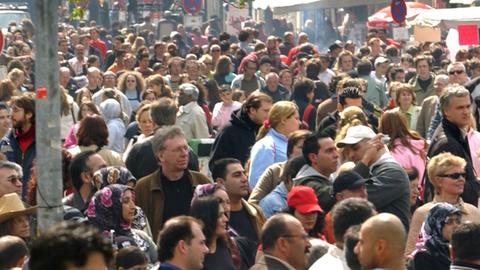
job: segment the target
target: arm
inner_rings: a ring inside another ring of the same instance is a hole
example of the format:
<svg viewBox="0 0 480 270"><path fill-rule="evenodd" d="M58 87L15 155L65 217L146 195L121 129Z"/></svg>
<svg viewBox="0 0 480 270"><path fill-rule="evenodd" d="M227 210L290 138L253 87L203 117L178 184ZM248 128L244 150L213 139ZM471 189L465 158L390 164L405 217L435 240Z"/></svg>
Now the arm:
<svg viewBox="0 0 480 270"><path fill-rule="evenodd" d="M199 138L197 139L205 138L209 138L209 134L207 122L205 114L202 110L201 113L195 114L195 119L192 119L193 121L192 125L193 123L194 138Z"/></svg>
<svg viewBox="0 0 480 270"><path fill-rule="evenodd" d="M255 144L251 152L250 167L249 173L249 177L248 181L251 188L255 187L262 172L270 165L274 163L274 154L273 147L264 144L266 143L265 141L259 145Z"/></svg>
<svg viewBox="0 0 480 270"><path fill-rule="evenodd" d="M250 196L248 202L258 204L258 202L273 190L279 181L282 166L276 163L268 167L261 175L258 182L255 186Z"/></svg>
<svg viewBox="0 0 480 270"><path fill-rule="evenodd" d="M408 233L406 245L405 254L406 256L410 255L410 253L414 251L416 247L416 243L420 232L421 227L426 217L427 211L427 205L424 206L419 208L413 214Z"/></svg>

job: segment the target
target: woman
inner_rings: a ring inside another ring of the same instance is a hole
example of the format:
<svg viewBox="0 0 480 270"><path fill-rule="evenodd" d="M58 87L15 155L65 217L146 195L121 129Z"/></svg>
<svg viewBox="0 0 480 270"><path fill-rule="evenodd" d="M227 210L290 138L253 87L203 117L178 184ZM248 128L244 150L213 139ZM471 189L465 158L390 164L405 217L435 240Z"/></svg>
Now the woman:
<svg viewBox="0 0 480 270"><path fill-rule="evenodd" d="M312 103L314 96L314 82L309 79L305 79L298 81L294 84L292 96L292 101L297 105L299 109L299 113L302 123L306 129L308 129L312 131L315 130L316 118L316 108Z"/></svg>
<svg viewBox="0 0 480 270"><path fill-rule="evenodd" d="M451 204L460 209L463 215L463 219L475 222L480 222L480 210L473 205L463 202L460 196L463 193L465 181L465 170L466 162L464 159L447 152L434 157L428 162L427 169L428 176L435 190L435 194L432 202L430 202L418 208L414 213L411 221L407 239L406 252L408 256L415 248L415 244L418 240L421 226L429 210L439 202L446 202Z"/></svg>
<svg viewBox="0 0 480 270"><path fill-rule="evenodd" d="M232 72L232 64L231 60L228 56L222 55L219 59L215 67L215 69L213 75L214 80L216 81L219 86L226 84L230 85L236 75Z"/></svg>
<svg viewBox="0 0 480 270"><path fill-rule="evenodd" d="M80 124L80 123L86 116L95 115L100 115L100 113L98 109L94 103L90 101L81 104L76 118L77 119L76 123L72 126L70 128L65 138L64 147L68 149L69 148L73 146L77 145L77 141L76 134L78 131Z"/></svg>
<svg viewBox="0 0 480 270"><path fill-rule="evenodd" d="M415 252L413 259L409 264L413 267L410 269L427 270L446 270L450 269L451 259L450 261L449 243L451 239L452 233L457 226L461 223L462 217L462 211L448 203L438 203L429 211L422 228L423 242Z"/></svg>
<svg viewBox="0 0 480 270"><path fill-rule="evenodd" d="M214 270L214 269L223 270L235 270L236 268L233 263L230 251L227 244L227 223L228 219L225 213L224 207L219 203L218 199L212 196L209 196L193 200L189 215L202 221L204 225L203 230L206 240L206 244L209 249L209 253L206 254L203 265L203 269Z"/></svg>
<svg viewBox="0 0 480 270"><path fill-rule="evenodd" d="M102 231L104 235L113 238L126 237L133 240L134 244L138 246L148 257L150 263L154 264L157 260L156 246L147 234L142 231L136 229L132 229L136 208L135 203L135 194L132 188L121 184L114 184L105 187L95 193L89 204L86 214L89 220L90 224Z"/></svg>
<svg viewBox="0 0 480 270"><path fill-rule="evenodd" d="M126 131L125 124L122 119L122 112L120 103L116 99L110 98L103 101L100 105L100 110L106 122L108 130L108 148L119 153L123 153L125 145L124 144L124 135Z"/></svg>
<svg viewBox="0 0 480 270"><path fill-rule="evenodd" d="M148 77L145 82L146 82L146 86L151 89L156 93L159 98L162 97L166 97L173 98L173 93L171 89L165 82L163 78L163 76L156 74Z"/></svg>
<svg viewBox="0 0 480 270"><path fill-rule="evenodd" d="M390 110L386 112L385 111L380 120L379 132L390 136L390 141L388 145L391 154L394 158L402 167L407 168L415 167L418 171L419 177L418 179L422 180L425 171L426 157L426 150L427 146L425 140L419 136L416 132L407 127L407 121L404 115L397 111ZM420 183L419 187L423 188L423 183Z"/></svg>
<svg viewBox="0 0 480 270"><path fill-rule="evenodd" d="M10 101L11 97L15 95L18 95L19 93L16 89L15 85L11 80L7 79L4 79L0 81L0 101L6 102Z"/></svg>
<svg viewBox="0 0 480 270"><path fill-rule="evenodd" d="M292 93L293 88L293 84L294 82L292 72L288 69L284 69L279 72L279 74L280 84L286 89L287 89L289 93Z"/></svg>
<svg viewBox="0 0 480 270"><path fill-rule="evenodd" d="M132 148L136 143L144 141L148 137L152 135L154 130L154 124L151 117L150 112L151 104L143 103L139 108L136 114L136 120L140 134L139 136L136 136L130 140L123 155L123 159L126 160L127 157Z"/></svg>
<svg viewBox="0 0 480 270"><path fill-rule="evenodd" d="M407 126L412 130L416 130L417 120L420 113L421 107L416 106L416 96L412 85L404 83L395 87L395 102L397 106L396 108L392 109L392 111L397 112L401 112L406 117L407 121Z"/></svg>
<svg viewBox="0 0 480 270"><path fill-rule="evenodd" d="M214 129L220 130L228 123L229 123L231 118L231 114L235 111L241 108L242 104L237 101L233 101L232 96L233 92L229 85L220 85L220 98L222 101L215 104L212 115L212 125Z"/></svg>
<svg viewBox="0 0 480 270"><path fill-rule="evenodd" d="M118 83L118 89L123 92L130 102L131 107L132 111L136 111L140 105L141 99L141 93L145 88L143 79L141 74L137 72L126 72L120 76Z"/></svg>
<svg viewBox="0 0 480 270"><path fill-rule="evenodd" d="M299 129L300 122L298 108L293 102L285 101L279 101L273 105L269 112L268 119L260 128L257 137L257 142L252 146L250 157L249 184L252 189L256 184L261 174L269 166L274 163L287 160L287 137L293 132Z"/></svg>
<svg viewBox="0 0 480 270"><path fill-rule="evenodd" d="M124 166L124 164L119 153L104 147L108 145L108 128L104 120L101 116L97 115L92 115L90 116L86 116L80 123L79 129L77 135L78 145L75 147L68 150L73 156L85 151L95 151L104 159L108 166Z"/></svg>
<svg viewBox="0 0 480 270"><path fill-rule="evenodd" d="M25 208L23 203L17 193L9 193L11 194L6 194L0 197L0 237L8 235L11 235L19 237L26 241L29 244L31 236L30 221L30 217L37 209L32 207L28 208ZM20 178L10 179L7 181L22 181L21 176Z"/></svg>
<svg viewBox="0 0 480 270"><path fill-rule="evenodd" d="M346 73L350 72L353 68L353 56L351 52L346 50L343 50L339 55L337 59L337 61L333 70L335 71L337 75L341 73Z"/></svg>
<svg viewBox="0 0 480 270"><path fill-rule="evenodd" d="M414 167L410 167L412 168L404 168L406 172L410 182L410 195L409 199L410 211L413 215L413 213L416 209L417 208L420 201L419 177L418 170Z"/></svg>
<svg viewBox="0 0 480 270"><path fill-rule="evenodd" d="M292 187L287 196L287 203L288 207L283 211L292 215L300 221L305 231L310 237L315 238L321 238L323 237L321 233L323 229L324 221L324 212L319 205L315 192L311 187L305 186L296 186Z"/></svg>
<svg viewBox="0 0 480 270"><path fill-rule="evenodd" d="M78 121L77 116L79 112L79 108L72 97L68 95L67 91L60 85L60 103L61 119L60 117L61 123L61 140L65 139L69 131Z"/></svg>

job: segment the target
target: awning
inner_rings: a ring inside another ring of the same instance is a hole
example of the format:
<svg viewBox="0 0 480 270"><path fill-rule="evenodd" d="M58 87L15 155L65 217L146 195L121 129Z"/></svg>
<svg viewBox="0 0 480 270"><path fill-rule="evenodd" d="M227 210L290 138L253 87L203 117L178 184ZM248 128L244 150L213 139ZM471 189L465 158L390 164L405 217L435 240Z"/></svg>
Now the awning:
<svg viewBox="0 0 480 270"><path fill-rule="evenodd" d="M289 12L306 10L310 10L320 8L341 8L357 6L366 5L381 4L385 4L385 0L256 0L252 2L253 8L258 9L265 9L269 7L279 12Z"/></svg>
<svg viewBox="0 0 480 270"><path fill-rule="evenodd" d="M446 28L455 28L459 24L476 24L480 25L480 7L469 7L467 8L443 9L436 9L426 10L420 13L414 20L409 22L409 24L414 25L436 27L438 26Z"/></svg>

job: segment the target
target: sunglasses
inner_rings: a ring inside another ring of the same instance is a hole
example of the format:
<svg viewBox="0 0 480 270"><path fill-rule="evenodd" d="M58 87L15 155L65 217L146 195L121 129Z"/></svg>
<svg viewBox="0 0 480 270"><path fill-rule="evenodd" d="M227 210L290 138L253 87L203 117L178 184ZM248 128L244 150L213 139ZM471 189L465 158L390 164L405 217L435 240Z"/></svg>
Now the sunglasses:
<svg viewBox="0 0 480 270"><path fill-rule="evenodd" d="M454 75L455 74L459 75L465 72L462 70L454 70L456 71L451 71L450 70L449 75Z"/></svg>
<svg viewBox="0 0 480 270"><path fill-rule="evenodd" d="M438 175L441 177L446 177L457 180L458 179L461 177L465 179L467 175L465 174L467 173L454 173L450 174Z"/></svg>

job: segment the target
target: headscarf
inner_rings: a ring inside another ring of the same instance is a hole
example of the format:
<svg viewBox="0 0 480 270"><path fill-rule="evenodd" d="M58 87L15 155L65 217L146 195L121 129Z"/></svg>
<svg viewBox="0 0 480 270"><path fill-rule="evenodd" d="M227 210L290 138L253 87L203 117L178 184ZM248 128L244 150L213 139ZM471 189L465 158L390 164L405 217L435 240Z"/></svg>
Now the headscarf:
<svg viewBox="0 0 480 270"><path fill-rule="evenodd" d="M191 203L192 205L194 201L200 198L208 196L212 196L216 191L220 189L225 190L225 187L216 183L208 183L210 184L205 184L197 185L193 194Z"/></svg>
<svg viewBox="0 0 480 270"><path fill-rule="evenodd" d="M111 166L103 168L97 170L94 174L94 181L95 187L99 190L109 185L113 184L117 184L126 185L130 183L136 184L137 180L132 174L129 170L124 167L120 166Z"/></svg>
<svg viewBox="0 0 480 270"><path fill-rule="evenodd" d="M425 241L424 246L430 253L433 257L437 259L446 264L450 264L450 259L449 252L448 243L443 237L442 231L446 223L446 219L450 216L455 215L461 215L461 210L448 203L442 202L437 204L432 208L431 208L422 227L422 233L424 241Z"/></svg>

